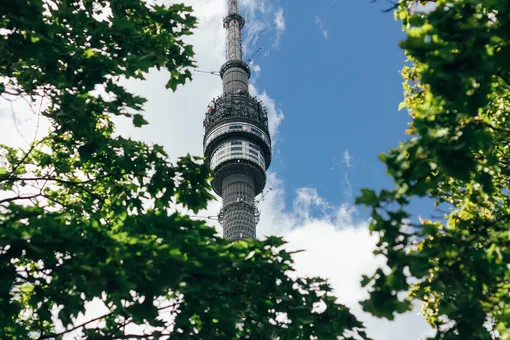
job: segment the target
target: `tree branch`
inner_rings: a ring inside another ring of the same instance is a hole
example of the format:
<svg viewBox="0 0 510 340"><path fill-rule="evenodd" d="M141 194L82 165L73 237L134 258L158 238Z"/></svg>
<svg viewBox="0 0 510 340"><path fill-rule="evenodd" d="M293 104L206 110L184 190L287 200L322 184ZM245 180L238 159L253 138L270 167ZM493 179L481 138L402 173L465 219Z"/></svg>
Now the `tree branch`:
<svg viewBox="0 0 510 340"><path fill-rule="evenodd" d="M37 339L41 340L53 338L58 337L83 327L91 323L102 319L113 314L113 312L106 314L96 318L90 320L72 328L59 333L55 333L47 335L42 335Z"/></svg>
<svg viewBox="0 0 510 340"><path fill-rule="evenodd" d="M0 204L7 202L10 202L20 200L28 200L42 196L43 195L39 193L39 194L28 196L22 196L12 197L0 200Z"/></svg>
<svg viewBox="0 0 510 340"><path fill-rule="evenodd" d="M109 175L100 176L90 179L83 181L76 181L78 182L70 181L53 177L32 177L28 178L20 177L12 177L12 176L1 179L0 181L10 180L13 181L43 181L41 180L49 181L53 181L65 184L76 185L85 184L102 179L115 176L121 174L107 174Z"/></svg>
<svg viewBox="0 0 510 340"><path fill-rule="evenodd" d="M42 340L58 337L70 332L74 331L87 325L93 322L98 321L115 313L117 311L112 311L112 312L90 320L79 325L75 326L72 328L59 333L55 333L47 335L42 335L37 339ZM127 339L135 337L138 338L146 337L147 335L142 336L134 335L125 335L121 337L115 337L121 339ZM162 311L162 310L177 306L179 303L176 302L166 306L159 308L158 307L158 311ZM121 327L127 325L133 321L128 321L130 322L121 325ZM160 334L168 336L172 334Z"/></svg>

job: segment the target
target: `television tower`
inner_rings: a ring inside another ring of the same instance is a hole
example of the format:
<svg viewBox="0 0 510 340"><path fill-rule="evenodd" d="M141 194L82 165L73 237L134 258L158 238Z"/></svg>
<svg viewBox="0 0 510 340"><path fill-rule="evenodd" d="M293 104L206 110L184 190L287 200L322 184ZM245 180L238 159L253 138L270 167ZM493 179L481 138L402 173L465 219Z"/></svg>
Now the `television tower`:
<svg viewBox="0 0 510 340"><path fill-rule="evenodd" d="M218 218L224 230L224 239L237 240L248 238L256 239L256 229L260 216L255 197L263 191L266 181L266 170L271 162L271 142L268 126L268 118L267 109L258 98L249 94L248 83L250 76L250 66L243 61L242 32L245 22L244 16L239 15L238 0L228 0L228 14L222 22L227 32L227 45L226 54L227 60L220 69L220 74L223 84L223 94L216 98L209 104L204 121L205 134L203 143L205 156L209 163L214 175L212 183L213 190L224 200Z"/></svg>

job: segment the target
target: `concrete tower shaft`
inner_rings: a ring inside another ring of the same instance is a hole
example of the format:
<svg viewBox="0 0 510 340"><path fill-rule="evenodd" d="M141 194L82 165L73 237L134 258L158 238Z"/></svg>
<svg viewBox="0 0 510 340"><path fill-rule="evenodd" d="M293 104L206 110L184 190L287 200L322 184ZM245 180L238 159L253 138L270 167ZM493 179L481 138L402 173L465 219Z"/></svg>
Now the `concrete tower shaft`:
<svg viewBox="0 0 510 340"><path fill-rule="evenodd" d="M250 67L242 59L242 30L246 21L239 13L237 0L228 0L228 14L223 21L227 34L227 62L220 68L220 73L223 83L223 94L212 101L207 110L204 122L205 133L204 140L204 154L214 174L212 185L215 192L223 198L223 205L219 214L219 220L224 230L224 238L231 240L237 240L247 238L256 238L256 228L260 215L256 205L255 197L263 191L266 180L265 172L271 162L271 141L268 128L268 119L267 110L258 98L250 95L248 91L248 83L250 75Z"/></svg>

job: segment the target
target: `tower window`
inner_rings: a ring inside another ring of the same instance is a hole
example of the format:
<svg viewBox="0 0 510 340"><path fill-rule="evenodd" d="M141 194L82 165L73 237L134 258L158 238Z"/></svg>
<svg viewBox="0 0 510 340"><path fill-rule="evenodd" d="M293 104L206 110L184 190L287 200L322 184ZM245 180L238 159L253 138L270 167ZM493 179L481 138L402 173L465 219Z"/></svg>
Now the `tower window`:
<svg viewBox="0 0 510 340"><path fill-rule="evenodd" d="M232 146L231 151L238 151L242 150L242 147L233 147Z"/></svg>
<svg viewBox="0 0 510 340"><path fill-rule="evenodd" d="M240 141L235 141L231 142L231 145L242 145L242 142Z"/></svg>

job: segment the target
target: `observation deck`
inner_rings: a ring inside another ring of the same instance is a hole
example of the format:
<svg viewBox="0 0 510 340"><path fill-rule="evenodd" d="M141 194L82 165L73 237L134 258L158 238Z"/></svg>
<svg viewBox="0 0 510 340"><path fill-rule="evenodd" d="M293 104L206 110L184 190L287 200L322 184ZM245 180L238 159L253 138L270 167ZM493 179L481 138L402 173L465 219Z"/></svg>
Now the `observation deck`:
<svg viewBox="0 0 510 340"><path fill-rule="evenodd" d="M204 143L204 155L209 160L211 168L215 174L212 184L215 192L221 196L223 189L221 183L226 176L236 173L246 173L253 178L255 195L259 194L265 185L266 179L265 171L271 163L271 141L268 128L268 116L267 109L258 98L246 92L239 91L235 93L226 93L214 99L208 107L204 124L205 130Z"/></svg>
<svg viewBox="0 0 510 340"><path fill-rule="evenodd" d="M267 109L257 97L253 96L246 92L241 91L237 91L237 93L226 93L214 99L208 107L204 121L205 134L207 135L213 128L221 123L237 121L250 123L255 125L269 136L268 125L268 114Z"/></svg>

